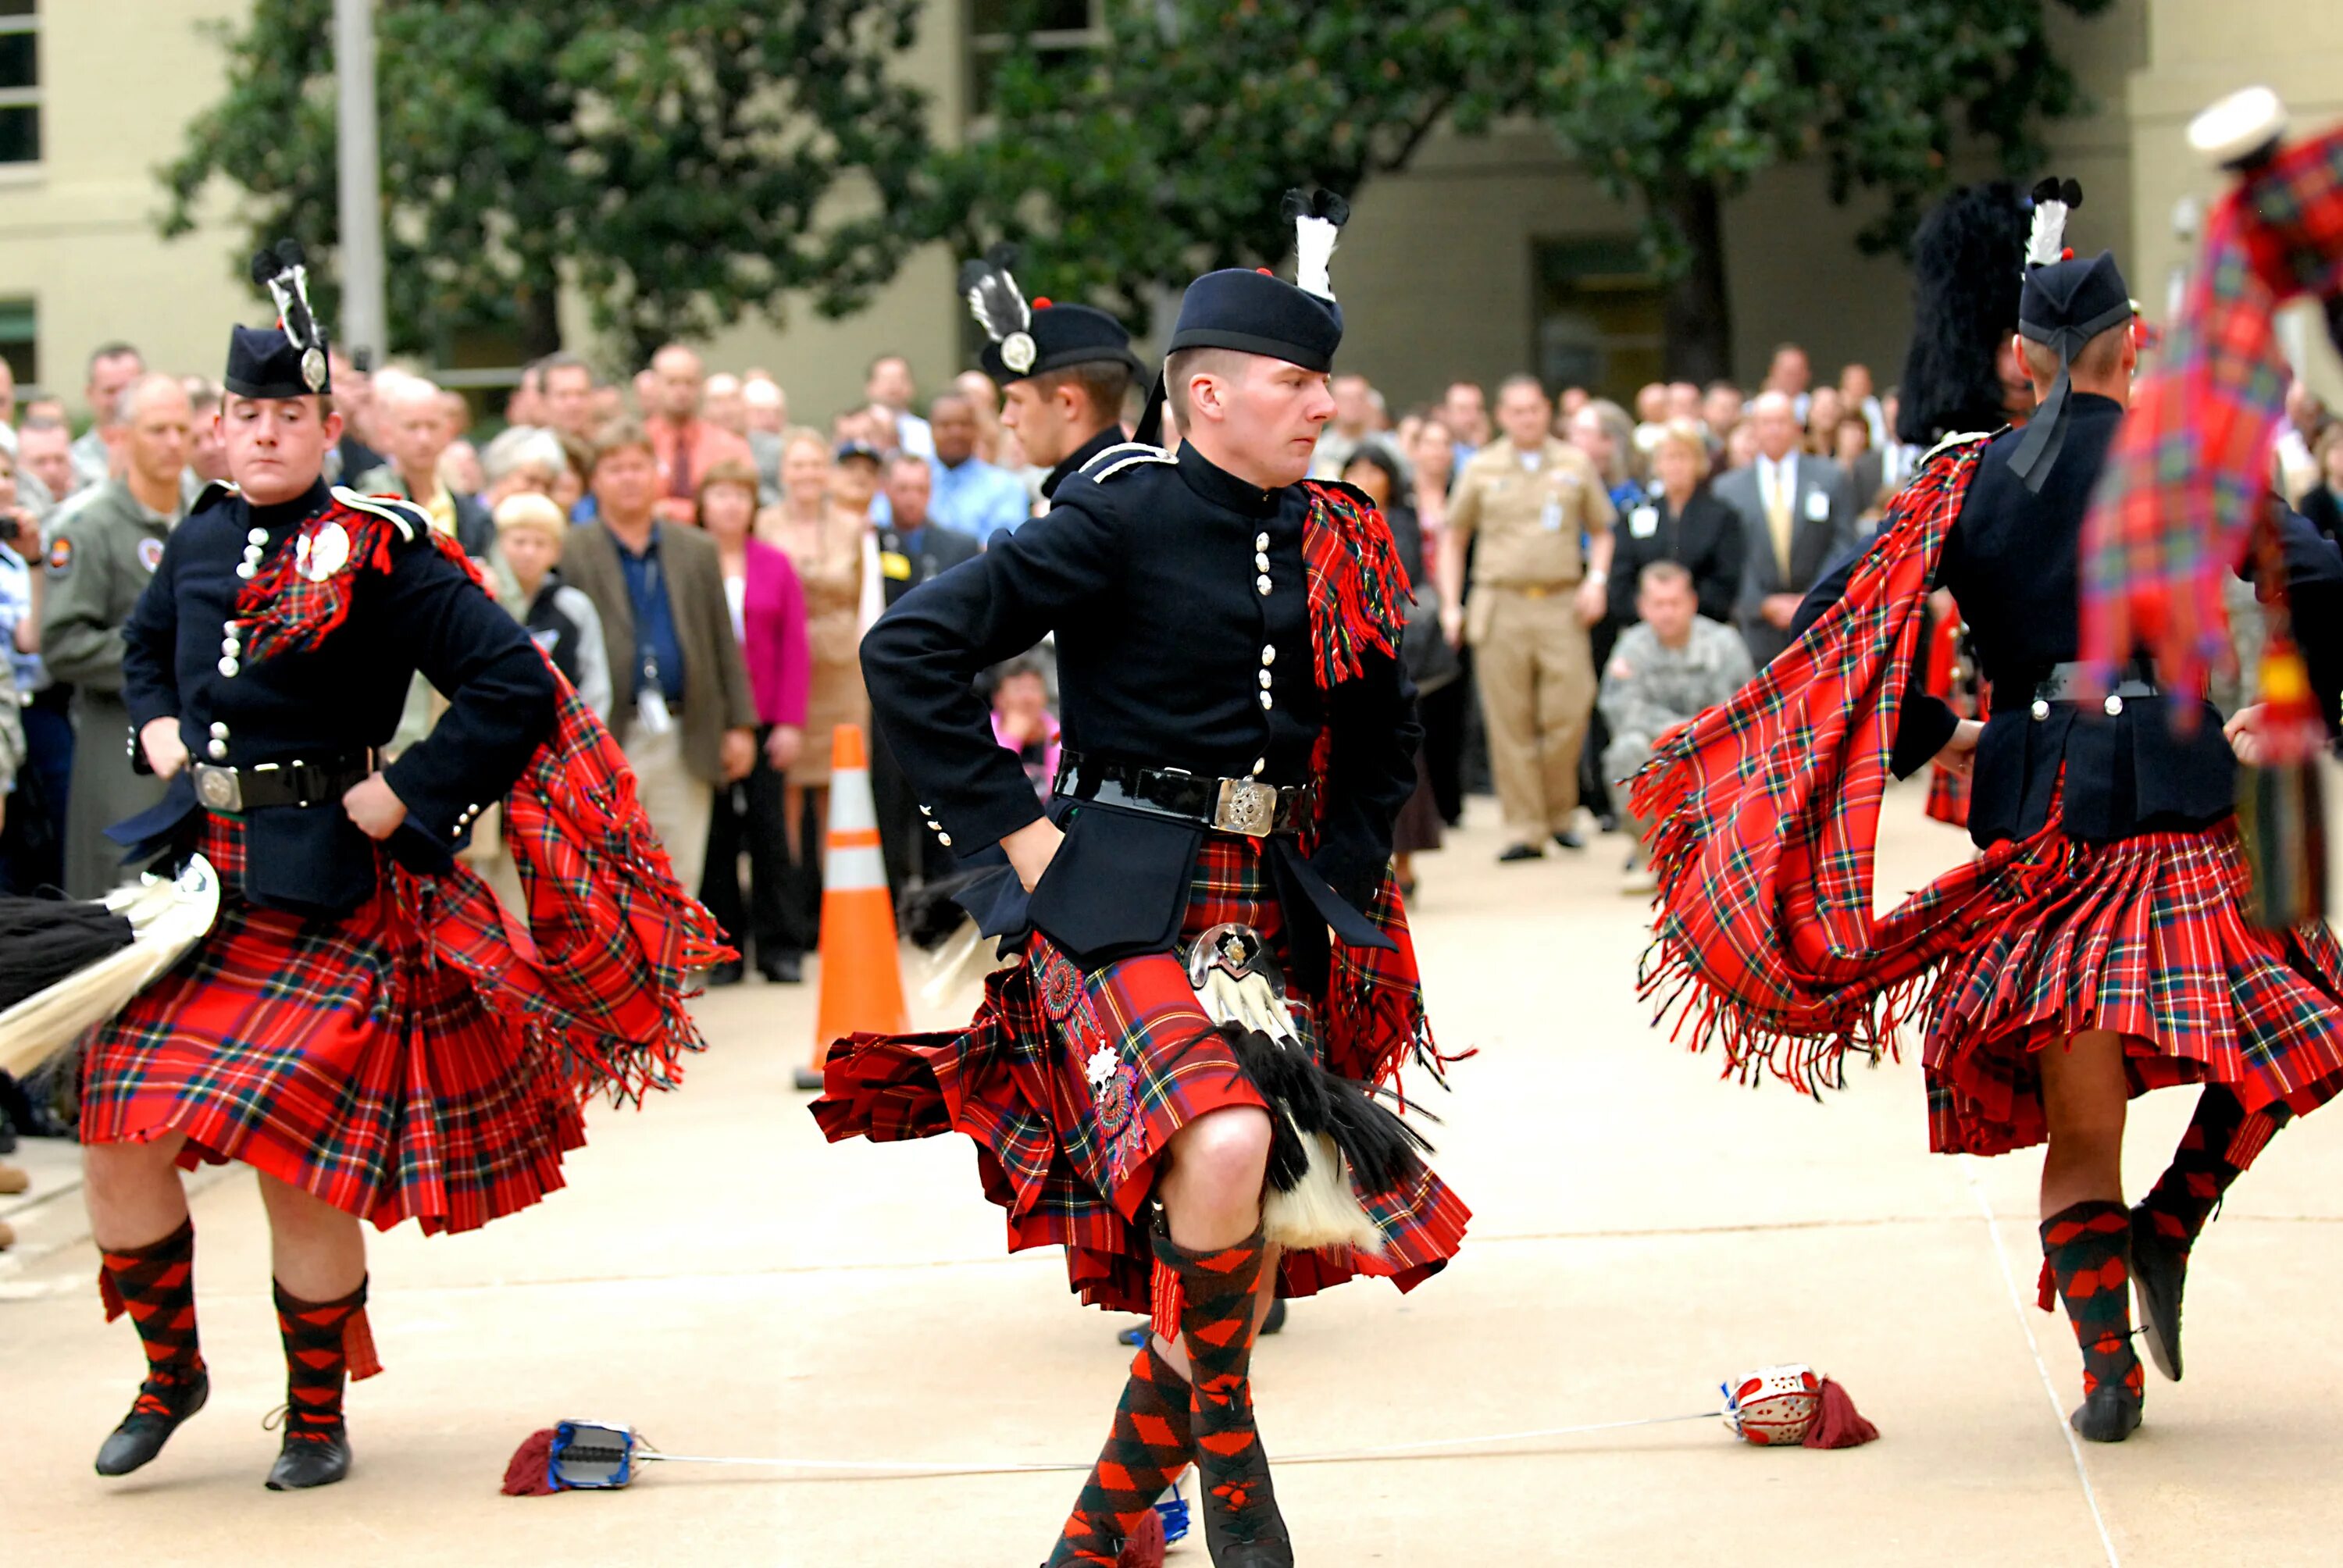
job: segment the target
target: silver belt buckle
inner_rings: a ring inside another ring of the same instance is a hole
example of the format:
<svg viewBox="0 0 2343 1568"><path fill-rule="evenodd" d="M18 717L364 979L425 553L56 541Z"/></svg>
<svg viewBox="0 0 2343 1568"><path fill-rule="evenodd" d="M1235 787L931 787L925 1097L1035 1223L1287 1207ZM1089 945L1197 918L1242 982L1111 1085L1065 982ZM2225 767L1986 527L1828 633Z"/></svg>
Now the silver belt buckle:
<svg viewBox="0 0 2343 1568"><path fill-rule="evenodd" d="M1269 836L1274 829L1278 795L1278 788L1252 779L1224 779L1220 781L1219 796L1212 824L1215 829L1257 838Z"/></svg>
<svg viewBox="0 0 2343 1568"><path fill-rule="evenodd" d="M240 779L236 769L208 764L198 764L196 770L196 791L200 804L210 810L226 814L239 814L243 809Z"/></svg>

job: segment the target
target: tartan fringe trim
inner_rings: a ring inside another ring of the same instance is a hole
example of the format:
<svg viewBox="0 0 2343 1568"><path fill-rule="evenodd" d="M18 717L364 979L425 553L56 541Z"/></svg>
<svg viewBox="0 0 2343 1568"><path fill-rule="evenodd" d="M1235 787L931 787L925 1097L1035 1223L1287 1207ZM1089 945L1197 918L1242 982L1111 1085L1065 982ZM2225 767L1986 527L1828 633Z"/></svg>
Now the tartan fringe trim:
<svg viewBox="0 0 2343 1568"><path fill-rule="evenodd" d="M1305 532L1305 550L1311 570L1312 625L1316 680L1322 692L1363 673L1364 652L1369 648L1397 658L1409 588L1390 528L1379 512L1344 487L1306 480L1304 487L1312 498L1314 527Z"/></svg>
<svg viewBox="0 0 2343 1568"><path fill-rule="evenodd" d="M1847 1059L1858 1057L1867 1068L1903 1060L1899 1038L1906 1023L1931 1013L1945 965L1853 1001L1845 1011L1820 1024L1799 1024L1731 994L1707 980L1694 954L1669 934L1656 933L1638 965L1638 1000L1654 1005L1652 1027L1668 1026L1670 1040L1696 1056L1715 1049L1724 1058L1719 1075L1752 1087L1771 1076L1814 1100L1848 1089Z"/></svg>

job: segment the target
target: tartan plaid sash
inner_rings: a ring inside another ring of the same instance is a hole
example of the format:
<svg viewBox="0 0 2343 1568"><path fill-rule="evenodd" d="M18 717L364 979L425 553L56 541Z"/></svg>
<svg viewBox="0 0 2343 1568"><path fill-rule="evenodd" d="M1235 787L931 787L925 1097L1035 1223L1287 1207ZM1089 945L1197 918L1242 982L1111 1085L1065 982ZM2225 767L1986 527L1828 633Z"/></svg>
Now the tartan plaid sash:
<svg viewBox="0 0 2343 1568"><path fill-rule="evenodd" d="M2222 584L2239 559L2268 485L2268 467L2290 375L2277 341L2272 315L2278 303L2307 293L2332 302L2343 295L2343 129L2282 150L2217 204L2207 223L2204 252L2172 327L2160 369L2138 382L2086 521L2081 558L2081 651L2107 676L2141 644L2153 649L2165 681L2186 688L2229 657Z"/></svg>
<svg viewBox="0 0 2343 1568"><path fill-rule="evenodd" d="M634 777L615 740L548 658L558 696L555 730L535 753L504 801L504 831L527 900L526 923L511 919L475 878L424 878L386 859L394 945L407 963L448 962L475 979L484 1002L554 1050L563 1079L578 1103L598 1093L638 1101L648 1090L675 1087L681 1054L705 1046L685 1007L689 971L731 956L713 919L675 879L670 863L636 796ZM350 566L315 582L297 569L297 547L283 548L238 597L249 658L315 648L347 620L359 572L390 570L403 541L390 518L338 502L303 525L302 537L312 540L330 523L348 534ZM491 590L457 541L432 531L425 537L487 592Z"/></svg>
<svg viewBox="0 0 2343 1568"><path fill-rule="evenodd" d="M1845 1049L1886 1050L1907 989L1952 950L1956 936L1994 894L2013 845L1997 847L1884 920L1874 916L1874 859L1878 816L1907 672L1922 656L1923 611L1942 547L1986 450L1986 437L1969 436L1938 448L1889 507L1879 538L1855 568L1845 598L1735 696L1664 735L1631 786L1632 811L1652 823L1651 863L1657 883L1655 934L1639 980L1645 998L1665 991L1659 1015L1681 1010L1675 1035L1695 1050L1720 1043L1729 1075L1772 1071L1808 1093L1838 1083Z"/></svg>
<svg viewBox="0 0 2343 1568"><path fill-rule="evenodd" d="M1409 589L1388 525L1377 510L1349 487L1307 481L1312 505L1303 535L1315 679L1322 695L1363 673L1363 650L1370 648L1397 658ZM1394 1078L1410 1055L1440 1081L1444 1061L1433 1042L1423 998L1417 960L1396 881L1387 868L1363 915L1393 945L1392 949L1359 948L1333 940L1322 1030L1328 1067L1344 1076L1378 1084ZM1332 731L1322 727L1312 752L1312 773L1320 816L1302 835L1304 854L1315 852L1328 792Z"/></svg>

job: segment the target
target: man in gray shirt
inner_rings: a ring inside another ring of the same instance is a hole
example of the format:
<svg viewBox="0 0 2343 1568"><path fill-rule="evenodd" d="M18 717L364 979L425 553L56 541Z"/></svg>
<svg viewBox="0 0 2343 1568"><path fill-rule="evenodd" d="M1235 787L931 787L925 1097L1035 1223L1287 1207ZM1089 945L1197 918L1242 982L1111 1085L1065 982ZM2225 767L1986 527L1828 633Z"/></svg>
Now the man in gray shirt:
<svg viewBox="0 0 2343 1568"><path fill-rule="evenodd" d="M1669 729L1728 699L1755 674L1745 639L1733 628L1698 616L1694 581L1684 565L1662 559L1646 565L1639 576L1636 608L1640 620L1622 632L1602 678L1599 704L1613 738L1603 756L1604 777L1614 783L1633 776L1649 759L1654 740ZM1644 825L1630 819L1627 823L1634 843L1623 891L1647 894L1655 885L1644 864Z"/></svg>

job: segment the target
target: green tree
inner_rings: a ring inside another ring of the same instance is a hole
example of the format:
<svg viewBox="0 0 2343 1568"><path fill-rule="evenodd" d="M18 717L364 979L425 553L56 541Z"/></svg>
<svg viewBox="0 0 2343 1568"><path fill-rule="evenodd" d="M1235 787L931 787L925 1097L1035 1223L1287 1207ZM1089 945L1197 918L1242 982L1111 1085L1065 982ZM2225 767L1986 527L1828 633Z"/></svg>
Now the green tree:
<svg viewBox="0 0 2343 1568"><path fill-rule="evenodd" d="M506 330L532 356L561 346L558 302L564 281L582 291L597 329L615 336L638 362L663 340L702 337L752 312L780 320L789 291L805 290L824 315L847 315L894 271L915 241L889 215L905 209L929 145L923 97L889 75L912 37L920 0L382 0L377 8L377 75L389 320L394 348L436 352L456 333ZM164 171L166 235L186 232L215 178L239 193L238 216L255 246L293 234L317 257L321 310L335 319L331 258L337 240L331 0L257 0L244 25L220 29L229 63L226 95L191 123L181 156Z"/></svg>
<svg viewBox="0 0 2343 1568"><path fill-rule="evenodd" d="M1076 65L1023 46L1007 54L995 82L992 134L938 159L936 230L968 250L996 236L1047 235L1027 268L1037 287L1102 297L1142 326L1154 285L1203 266L1255 265L1284 249L1276 198L1286 186L1314 181L1352 195L1374 176L1405 167L1434 126L1478 136L1513 116L1535 119L1606 190L1642 207L1642 245L1666 289L1668 373L1696 380L1730 372L1731 326L1720 209L1764 169L1805 159L1825 160L1835 200L1869 190L1881 207L1860 240L1870 250L1903 243L1964 139L1984 144L2011 173L2031 173L2042 155L2036 126L2082 106L2073 75L2052 55L2044 24L2049 0L1845 0L1796 6L1776 0L1384 0L1373 5L1292 0L1153 0L1109 5L1109 45ZM2109 0L2056 0L2077 14L2094 15Z"/></svg>

